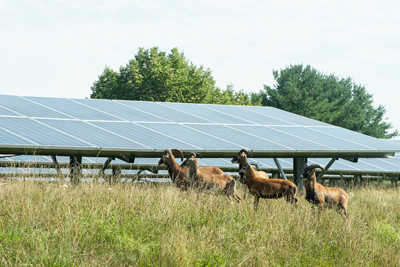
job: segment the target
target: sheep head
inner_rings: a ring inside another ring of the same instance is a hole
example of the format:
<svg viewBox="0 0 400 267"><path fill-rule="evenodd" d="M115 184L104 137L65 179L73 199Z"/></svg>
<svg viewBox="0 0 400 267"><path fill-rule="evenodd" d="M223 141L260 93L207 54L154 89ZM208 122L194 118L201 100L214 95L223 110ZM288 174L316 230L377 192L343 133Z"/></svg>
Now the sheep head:
<svg viewBox="0 0 400 267"><path fill-rule="evenodd" d="M322 165L318 164L313 164L309 166L306 164L305 168L303 172L303 177L304 179L308 179L314 175L315 177L315 170L316 168L320 168L323 172L325 172L325 168Z"/></svg>
<svg viewBox="0 0 400 267"><path fill-rule="evenodd" d="M175 156L174 158L174 153L176 153L181 159L182 162L184 157L182 152L178 149L166 149L164 152L164 153L159 161L158 165L165 164L165 165L169 165L176 161Z"/></svg>
<svg viewBox="0 0 400 267"><path fill-rule="evenodd" d="M188 166L188 160L193 157L196 158L202 158L202 155L199 153L191 152L187 157L185 160L185 161L182 162L181 167L185 167Z"/></svg>
<svg viewBox="0 0 400 267"><path fill-rule="evenodd" d="M252 155L250 151L245 149L241 149L236 156L235 155L231 161L233 163L240 163L244 164L244 162L247 162L247 157L252 157Z"/></svg>
<svg viewBox="0 0 400 267"><path fill-rule="evenodd" d="M252 167L250 163L246 162L242 168L240 169L239 174L239 175L244 176L246 175L246 171L247 173Z"/></svg>

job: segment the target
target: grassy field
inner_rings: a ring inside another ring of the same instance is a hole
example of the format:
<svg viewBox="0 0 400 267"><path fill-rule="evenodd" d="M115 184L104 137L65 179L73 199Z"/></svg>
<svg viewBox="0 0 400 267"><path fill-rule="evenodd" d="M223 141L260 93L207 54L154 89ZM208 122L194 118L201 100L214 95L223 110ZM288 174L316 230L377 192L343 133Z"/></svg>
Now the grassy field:
<svg viewBox="0 0 400 267"><path fill-rule="evenodd" d="M211 194L198 196L193 191L183 192L170 184L153 184L116 185L83 183L76 187L65 187L60 183L8 181L0 186L0 266L203 266L400 266L400 189L386 188L365 188L349 190L350 199L349 208L351 223L349 228L340 216L332 210L327 210L319 217L313 215L309 204L302 195L296 210L283 200L261 200L257 214L253 209L253 199L249 196L240 204L233 201L229 203L225 197ZM238 194L243 197L243 192L239 187Z"/></svg>

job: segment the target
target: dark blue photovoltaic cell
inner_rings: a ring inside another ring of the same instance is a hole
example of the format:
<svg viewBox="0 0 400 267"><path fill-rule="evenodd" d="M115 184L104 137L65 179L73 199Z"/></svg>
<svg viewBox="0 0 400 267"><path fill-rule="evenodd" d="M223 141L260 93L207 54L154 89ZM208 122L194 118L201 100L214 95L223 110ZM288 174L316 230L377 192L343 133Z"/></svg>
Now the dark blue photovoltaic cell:
<svg viewBox="0 0 400 267"><path fill-rule="evenodd" d="M387 142L386 140L382 140L365 135L342 128L338 127L309 127L312 129L329 135L356 143L361 144L372 147L376 149L383 150L395 150L400 149L400 145L397 145L393 142Z"/></svg>
<svg viewBox="0 0 400 267"><path fill-rule="evenodd" d="M227 140L237 145L237 147L249 149L266 150L290 150L291 148L265 140L252 136L250 136L244 132L239 131L235 130L236 126L229 127L221 125L190 125L187 127L193 128L197 130L205 132L222 139ZM257 126L242 126L244 130L248 127L252 128Z"/></svg>
<svg viewBox="0 0 400 267"><path fill-rule="evenodd" d="M238 118L222 112L219 112L207 107L215 107L215 105L205 105L193 104L171 103L161 103L161 104L172 108L177 109L188 114L194 114L201 117L209 123L230 124L255 124L245 118L247 117Z"/></svg>
<svg viewBox="0 0 400 267"><path fill-rule="evenodd" d="M210 114L212 118L213 114L223 112L231 115L232 116L237 118L235 124L250 124L273 125L296 125L292 123L259 113L249 111L248 109L243 108L243 106L218 105L201 105L210 108ZM243 120L238 119L243 117ZM246 123L241 122L243 121Z"/></svg>
<svg viewBox="0 0 400 267"><path fill-rule="evenodd" d="M96 110L80 104L73 101L73 100L62 98L54 98L32 97L27 97L27 99L34 101L43 105L49 107L65 114L69 114L69 118L74 118L84 120L102 120L123 121L120 118L109 115L105 113L100 110Z"/></svg>
<svg viewBox="0 0 400 267"><path fill-rule="evenodd" d="M306 139L313 142L330 147L333 149L342 150L374 150L374 148L364 145L362 145L332 136L326 134L312 129L321 129L321 127L315 128L310 128L298 126L296 127L287 127L271 126L271 128L283 132L302 138ZM328 131L330 129L325 129ZM328 126L331 127L333 126Z"/></svg>
<svg viewBox="0 0 400 267"><path fill-rule="evenodd" d="M297 125L306 126L328 126L330 125L316 120L311 119L292 113L270 107L248 106L242 106L243 109L246 109L253 112L267 115L273 117L278 118L283 121Z"/></svg>
<svg viewBox="0 0 400 267"><path fill-rule="evenodd" d="M20 118L0 117L0 123L1 127L8 130L21 135L33 142L40 145L51 146L63 146L90 147L89 144L69 136L47 127L31 119L25 118Z"/></svg>
<svg viewBox="0 0 400 267"><path fill-rule="evenodd" d="M157 102L150 102L128 101L117 101L121 103L129 106L152 114L160 117L169 121L177 122L182 123L208 123L210 122L201 118L201 114L198 115L198 117L170 108Z"/></svg>
<svg viewBox="0 0 400 267"><path fill-rule="evenodd" d="M231 126L231 128L237 129L252 135L265 137L265 139L287 147L289 151L302 150L316 150L333 151L334 149L330 147L321 144L317 144L307 140L302 139L292 135L286 134L265 126ZM254 144L254 148L251 149L262 150L262 148L257 146L257 144Z"/></svg>
<svg viewBox="0 0 400 267"><path fill-rule="evenodd" d="M177 124L142 124L142 125L158 132L163 133L178 139L190 144L199 149L207 149L212 150L221 149L226 150L231 149L239 151L242 147L242 146L232 143L225 139L219 139L212 136L206 134L205 131L199 132L185 126ZM165 148L172 148L170 145ZM178 146L173 148L179 148ZM223 125L219 127L224 127ZM189 126L192 127L192 125Z"/></svg>
<svg viewBox="0 0 400 267"><path fill-rule="evenodd" d="M128 101L101 100L95 99L72 99L75 101L97 109L103 110L110 114L120 118L124 120L138 122L167 122L167 120L133 108L131 106L123 104Z"/></svg>
<svg viewBox="0 0 400 267"><path fill-rule="evenodd" d="M126 139L119 136L111 133L85 122L81 121L57 120L41 120L41 122L45 124L68 134L76 137L94 145L97 147L120 148L134 148L138 149L147 148L151 147L138 143L133 140L126 137ZM118 133L115 128L107 129ZM124 124L132 124L128 122Z"/></svg>
<svg viewBox="0 0 400 267"><path fill-rule="evenodd" d="M24 139L12 133L6 131L1 128L1 126L0 127L0 144L11 145L9 144L16 145L35 145L34 143ZM0 117L0 126L3 120Z"/></svg>
<svg viewBox="0 0 400 267"><path fill-rule="evenodd" d="M152 149L180 148L181 149L196 149L196 147L185 143L165 135L161 134L162 132L158 133L145 128L140 126L142 124L130 123L108 122L91 122L91 124L101 127L105 129L111 129L121 135L136 141L137 142L143 144L151 145ZM147 125L146 123L142 125Z"/></svg>
<svg viewBox="0 0 400 267"><path fill-rule="evenodd" d="M22 115L29 117L55 118L67 119L71 117L53 110L42 106L23 98L23 97L7 95L1 95L0 105Z"/></svg>

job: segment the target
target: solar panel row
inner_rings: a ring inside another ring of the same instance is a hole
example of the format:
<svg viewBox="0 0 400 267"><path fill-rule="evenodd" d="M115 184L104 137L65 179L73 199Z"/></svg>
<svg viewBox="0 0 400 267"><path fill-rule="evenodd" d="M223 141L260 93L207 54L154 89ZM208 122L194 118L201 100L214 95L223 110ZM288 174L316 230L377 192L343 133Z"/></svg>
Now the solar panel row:
<svg viewBox="0 0 400 267"><path fill-rule="evenodd" d="M335 161L329 170L331 172L348 174L349 173L363 172L368 173L396 173L400 174L400 154L396 154L396 157L392 158L368 159L361 159L356 163L351 162L344 160ZM47 166L52 166L52 160L50 156L15 156L15 157L0 158L0 164L4 166L14 166L18 163L27 164L24 166L28 167L34 163L47 164ZM216 166L236 172L238 171L238 164L231 164L231 158L205 158L198 160L200 166ZM134 165L130 165L116 158L112 163L118 165L124 165L127 167L136 165L157 166L158 164L159 158L138 158ZM272 158L250 158L249 161L256 162L261 169L272 169L277 171L277 168ZM82 164L95 164L100 167L107 159L99 157L100 158L82 157ZM293 160L285 158L280 158L279 161L283 169L288 170L288 171L293 169ZM325 166L329 163L330 159L324 158L311 158L307 160L309 164L318 163ZM58 157L58 162L64 165L68 165L69 161L69 157Z"/></svg>
<svg viewBox="0 0 400 267"><path fill-rule="evenodd" d="M288 157L305 155L330 157L332 155L366 157L370 156L381 157L393 155L395 151L400 151L400 145L394 144L270 107L236 106L147 102L132 101L25 97L6 95L0 95L0 153L14 153L22 149L38 149L37 153L68 155L73 151L83 155L92 156L100 155L105 156L121 153L136 152L140 155L149 157L168 148L178 148L184 151L202 151L205 156L215 157L235 153L240 149L245 148L252 150L255 157L266 156L279 156Z"/></svg>

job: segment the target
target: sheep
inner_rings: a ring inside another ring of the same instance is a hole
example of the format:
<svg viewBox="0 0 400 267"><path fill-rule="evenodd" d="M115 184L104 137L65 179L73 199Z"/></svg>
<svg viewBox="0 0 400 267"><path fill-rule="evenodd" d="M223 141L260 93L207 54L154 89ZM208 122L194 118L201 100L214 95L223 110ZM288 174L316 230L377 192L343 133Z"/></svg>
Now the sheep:
<svg viewBox="0 0 400 267"><path fill-rule="evenodd" d="M205 173L199 168L198 163L196 157L192 156L187 160L185 164L189 167L189 171L188 176L192 186L200 191L216 189L225 193L229 199L230 195L232 197L240 203L241 203L241 199L236 192L236 181L229 175L224 173L222 174L215 174Z"/></svg>
<svg viewBox="0 0 400 267"><path fill-rule="evenodd" d="M224 174L224 173L220 168L212 166L201 166L203 167L199 167L201 171L201 172L205 173L216 174ZM184 166L187 166L187 161L192 157L198 158L202 158L202 155L199 153L191 152L187 157L182 163L181 165L184 169Z"/></svg>
<svg viewBox="0 0 400 267"><path fill-rule="evenodd" d="M276 179L267 179L259 175L247 161L242 168L239 173L246 176L246 183L250 193L254 196L254 208L257 212L258 206L259 198L272 198L276 199L278 198L285 197L285 200L291 203L295 206L298 200L296 197L297 195L297 186L292 182L288 180Z"/></svg>
<svg viewBox="0 0 400 267"><path fill-rule="evenodd" d="M252 156L251 152L245 149L241 149L236 156L233 157L231 161L233 163L239 163L239 172L243 167L248 161L248 157L252 157ZM244 173L243 172L240 176L239 180L242 184L246 185L246 178ZM269 176L263 171L258 171L256 172L260 175L259 176L264 178L269 179ZM256 165L257 167L258 170L258 165ZM256 163L252 163L250 164L254 164Z"/></svg>
<svg viewBox="0 0 400 267"><path fill-rule="evenodd" d="M190 168L185 168L178 164L173 154L177 154L181 159L182 162L184 157L182 152L178 149L166 149L163 154L159 161L158 166L162 164L167 165L168 172L171 179L177 186L183 190L187 190L189 185L189 180L188 182L187 175ZM224 172L220 168L216 167L200 167L200 170L205 173L218 174L223 174ZM197 156L201 157L200 153L189 153L189 157L193 156ZM185 161L181 164L184 165Z"/></svg>
<svg viewBox="0 0 400 267"><path fill-rule="evenodd" d="M343 189L339 188L329 188L325 187L316 181L315 168L320 168L324 173L325 171L323 166L319 164L313 164L309 166L306 164L303 174L303 178L306 179L305 187L306 191L306 200L313 204L313 209L315 205L319 206L319 215L326 204L330 208L334 208L346 219L350 218L347 210L349 198L347 194Z"/></svg>
<svg viewBox="0 0 400 267"><path fill-rule="evenodd" d="M168 172L170 177L172 181L177 187L182 189L183 190L187 190L189 185L187 177L188 168L184 169L177 163L173 153L177 153L180 157L182 162L183 160L183 156L182 152L178 149L166 149L163 154L160 160L159 161L158 165L162 164L167 165Z"/></svg>
<svg viewBox="0 0 400 267"><path fill-rule="evenodd" d="M244 190L243 188L244 193L243 198L246 198L247 193L246 186L246 177L244 173L240 174L240 170L242 169L246 162L248 162L248 157L252 157L252 156L251 152L245 149L241 149L236 156L233 157L231 161L233 163L239 163L239 173L240 175L239 180L244 186ZM263 178L269 179L269 177L266 172L261 171L257 171L260 177L265 177ZM255 163L249 163L256 166L256 169L258 169L258 165Z"/></svg>

